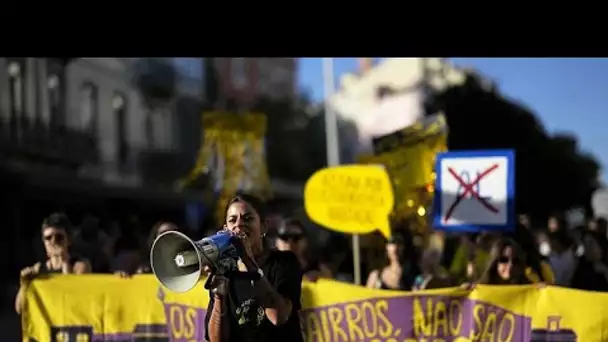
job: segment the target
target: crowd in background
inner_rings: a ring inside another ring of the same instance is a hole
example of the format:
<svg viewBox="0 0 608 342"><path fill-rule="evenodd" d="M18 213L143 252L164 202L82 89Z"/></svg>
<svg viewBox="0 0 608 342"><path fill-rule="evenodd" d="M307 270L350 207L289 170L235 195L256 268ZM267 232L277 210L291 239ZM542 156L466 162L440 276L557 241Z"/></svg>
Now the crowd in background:
<svg viewBox="0 0 608 342"><path fill-rule="evenodd" d="M533 227L526 215L521 215L514 231L509 233L484 232L472 234L446 234L434 231L424 238L415 235L406 227L396 227L392 237L386 242L384 266L368 270L362 265L367 278L365 285L370 288L414 291L454 286L473 287L477 284L520 284L555 285L593 291L608 291L608 255L607 222L603 219L589 220L585 226L571 227L557 215L550 217L545 226ZM104 225L92 216L85 217L80 224L74 225L68 216L62 213L53 213L42 222L39 239L34 246L41 240L45 250L33 265L24 268L20 274L21 283L15 304L16 310L20 311L24 288L32 277L53 273L112 273L123 277L150 272L149 253L153 240L162 232L181 229L176 224L163 220L150 227L146 234L138 230L112 223ZM310 246L308 232L304 225L295 218L274 221L266 239L275 249L292 251L298 258L304 278L310 281L324 278L353 282L353 266L347 237L334 235L323 250L317 251ZM198 239L203 236L191 236Z"/></svg>

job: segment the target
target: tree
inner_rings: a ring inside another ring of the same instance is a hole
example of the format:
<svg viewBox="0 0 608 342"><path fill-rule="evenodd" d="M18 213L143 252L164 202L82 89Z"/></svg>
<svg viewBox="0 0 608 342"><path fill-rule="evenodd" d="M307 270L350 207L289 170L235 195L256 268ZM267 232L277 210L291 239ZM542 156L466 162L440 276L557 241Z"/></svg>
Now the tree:
<svg viewBox="0 0 608 342"><path fill-rule="evenodd" d="M431 95L427 104L427 114L444 111L449 129L448 147L452 150L469 150L511 148L516 151L516 204L518 212L540 215L546 215L554 211L559 211L579 206L588 208L590 197L595 188L599 165L591 155L582 154L578 149L575 137L562 135L549 136L532 111L522 105L504 97L492 89L487 89L476 75L469 75L464 83Z"/></svg>
<svg viewBox="0 0 608 342"><path fill-rule="evenodd" d="M268 98L260 98L253 110L267 114L268 124L266 138L266 147L267 163L270 176L283 179L303 182L307 180L314 172L326 166L326 146L324 110L322 106L313 104L307 93L302 93L294 100L276 100ZM342 161L349 162L354 160L354 147L353 140L357 135L357 129L354 123L338 118L338 125L341 149L340 153Z"/></svg>

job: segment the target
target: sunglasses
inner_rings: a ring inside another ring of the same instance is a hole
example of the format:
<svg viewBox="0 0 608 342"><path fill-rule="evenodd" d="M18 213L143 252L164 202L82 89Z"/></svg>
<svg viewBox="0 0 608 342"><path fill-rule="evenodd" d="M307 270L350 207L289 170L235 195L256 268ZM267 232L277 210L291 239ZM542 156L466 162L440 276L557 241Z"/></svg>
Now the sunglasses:
<svg viewBox="0 0 608 342"><path fill-rule="evenodd" d="M49 242L54 240L55 242L60 243L64 241L65 239L65 235L63 234L58 233L54 234L49 234L44 236L43 238L45 241L49 241Z"/></svg>
<svg viewBox="0 0 608 342"><path fill-rule="evenodd" d="M498 259L498 263L504 264L508 263L515 264L519 264L520 260L519 259L506 256L502 256Z"/></svg>
<svg viewBox="0 0 608 342"><path fill-rule="evenodd" d="M303 238L302 234L281 234L278 236L280 240L286 241L290 241L297 242Z"/></svg>

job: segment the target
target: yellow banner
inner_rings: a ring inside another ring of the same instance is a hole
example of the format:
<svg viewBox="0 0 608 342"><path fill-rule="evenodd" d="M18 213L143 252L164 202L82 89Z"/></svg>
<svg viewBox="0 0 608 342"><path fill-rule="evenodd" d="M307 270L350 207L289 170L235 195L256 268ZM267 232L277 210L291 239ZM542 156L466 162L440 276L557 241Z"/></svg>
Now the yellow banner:
<svg viewBox="0 0 608 342"><path fill-rule="evenodd" d="M394 214L405 217L417 211L419 206L426 206L429 199L433 198L426 191L433 192L435 160L436 154L447 151L447 125L443 114L438 114L419 122L412 126L378 139L375 143L376 155L361 156L358 162L366 164L381 164L385 166L391 177L394 188L395 202ZM425 212L417 215L424 216ZM419 189L424 189L422 194Z"/></svg>
<svg viewBox="0 0 608 342"><path fill-rule="evenodd" d="M420 341L485 341L498 342L521 341L608 341L608 294L579 291L554 287L540 289L530 286L501 287L495 286L480 286L471 293L458 289L449 289L410 293L369 289L331 281L304 284L302 322L306 341L330 342L347 341L401 342ZM58 276L34 281L28 289L22 318L24 341L145 341L204 341L204 318L208 297L201 286L186 294L175 294L163 289L151 275L137 276L131 279L121 279L114 276L93 275L89 276Z"/></svg>

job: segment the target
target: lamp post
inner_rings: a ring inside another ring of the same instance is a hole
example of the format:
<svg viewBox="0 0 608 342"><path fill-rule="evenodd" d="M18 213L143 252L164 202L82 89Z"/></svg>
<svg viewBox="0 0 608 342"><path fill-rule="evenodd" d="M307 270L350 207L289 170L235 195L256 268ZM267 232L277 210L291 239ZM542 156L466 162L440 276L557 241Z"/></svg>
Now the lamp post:
<svg viewBox="0 0 608 342"><path fill-rule="evenodd" d="M330 103L330 100L335 91L334 58L322 58L323 67L324 103L326 143L327 163L329 167L340 165L339 152L339 135L336 115ZM360 286L361 282L360 247L359 235L352 235L353 264L354 266L354 283Z"/></svg>

